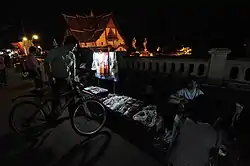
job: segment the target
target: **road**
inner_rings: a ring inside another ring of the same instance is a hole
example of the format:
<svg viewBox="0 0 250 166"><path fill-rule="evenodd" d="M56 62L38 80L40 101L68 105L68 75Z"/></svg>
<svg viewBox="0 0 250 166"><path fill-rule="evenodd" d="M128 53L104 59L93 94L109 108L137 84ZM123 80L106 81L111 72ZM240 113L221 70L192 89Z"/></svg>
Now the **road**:
<svg viewBox="0 0 250 166"><path fill-rule="evenodd" d="M78 136L72 129L68 120L65 121L54 128L50 129L42 136L35 141L27 140L11 131L8 124L8 117L11 106L11 99L16 96L26 92L32 85L30 81L25 81L17 74L12 71L9 71L9 86L0 89L0 115L1 119L0 132L0 155L1 153L0 161L2 166L15 166L19 165L34 166L34 165L41 166L65 166L69 165L72 166L89 165L104 166L108 165L121 166L136 166L140 165L147 166L157 166L159 165L155 160L121 137L107 128L104 128L100 134L90 140L86 137Z"/></svg>

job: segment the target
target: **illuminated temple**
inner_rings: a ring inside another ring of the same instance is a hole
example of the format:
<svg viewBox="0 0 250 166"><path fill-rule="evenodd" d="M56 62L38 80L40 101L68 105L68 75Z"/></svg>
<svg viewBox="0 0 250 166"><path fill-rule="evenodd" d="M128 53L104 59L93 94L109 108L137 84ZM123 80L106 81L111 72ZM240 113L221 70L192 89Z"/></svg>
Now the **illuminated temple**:
<svg viewBox="0 0 250 166"><path fill-rule="evenodd" d="M91 14L87 16L82 16L78 15L74 16L70 16L63 14L63 16L66 22L68 27L65 36L72 35L79 41L80 47L85 48L98 48L102 49L107 48L112 48L113 50L120 51L126 51L126 47L125 42L118 29L117 26L114 21L112 13L108 14L104 14L97 16L95 16L91 11Z"/></svg>

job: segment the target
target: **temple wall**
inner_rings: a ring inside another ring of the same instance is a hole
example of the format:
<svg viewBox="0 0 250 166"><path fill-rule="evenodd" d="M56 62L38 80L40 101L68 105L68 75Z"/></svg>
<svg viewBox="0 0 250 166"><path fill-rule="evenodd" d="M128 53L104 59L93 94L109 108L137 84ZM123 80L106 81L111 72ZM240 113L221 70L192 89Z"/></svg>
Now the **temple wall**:
<svg viewBox="0 0 250 166"><path fill-rule="evenodd" d="M110 45L115 48L116 48L121 45L125 44L124 40L119 33L115 28L112 28L113 31L117 31L116 33L118 40L112 41L107 41L106 38L107 33L108 35L109 28L106 28L106 32L104 31L101 35L99 39L95 42L81 43L80 44L81 47L104 47Z"/></svg>
<svg viewBox="0 0 250 166"><path fill-rule="evenodd" d="M106 39L105 30L100 37L96 42L96 45L102 47L103 46L107 46L108 44L106 41Z"/></svg>

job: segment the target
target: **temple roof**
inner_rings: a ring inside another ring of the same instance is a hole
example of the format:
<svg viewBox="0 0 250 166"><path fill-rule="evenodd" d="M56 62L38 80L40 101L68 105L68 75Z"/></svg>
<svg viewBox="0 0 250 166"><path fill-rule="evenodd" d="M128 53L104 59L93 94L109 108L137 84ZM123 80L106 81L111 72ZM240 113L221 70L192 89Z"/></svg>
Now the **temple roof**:
<svg viewBox="0 0 250 166"><path fill-rule="evenodd" d="M112 13L108 13L110 14L104 14L97 16L92 15L88 16L82 16L78 15L74 16L70 16L63 14L65 20L73 36L75 36L78 41L83 42L95 42L101 35L109 23L111 20L112 22Z"/></svg>

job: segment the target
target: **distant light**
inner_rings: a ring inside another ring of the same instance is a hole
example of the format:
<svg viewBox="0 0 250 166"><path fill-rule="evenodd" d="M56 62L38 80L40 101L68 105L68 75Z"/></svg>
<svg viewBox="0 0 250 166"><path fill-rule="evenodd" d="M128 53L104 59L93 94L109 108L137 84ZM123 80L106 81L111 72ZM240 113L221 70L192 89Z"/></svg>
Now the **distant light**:
<svg viewBox="0 0 250 166"><path fill-rule="evenodd" d="M23 41L27 41L28 40L27 37L23 37L22 39Z"/></svg>
<svg viewBox="0 0 250 166"><path fill-rule="evenodd" d="M0 55L3 55L5 53L1 51L0 50Z"/></svg>
<svg viewBox="0 0 250 166"><path fill-rule="evenodd" d="M39 38L39 36L38 35L34 35L33 34L32 39L38 40Z"/></svg>
<svg viewBox="0 0 250 166"><path fill-rule="evenodd" d="M38 45L37 47L40 49L41 49L41 46Z"/></svg>
<svg viewBox="0 0 250 166"><path fill-rule="evenodd" d="M9 56L11 56L16 53L13 51L12 50L9 54Z"/></svg>

